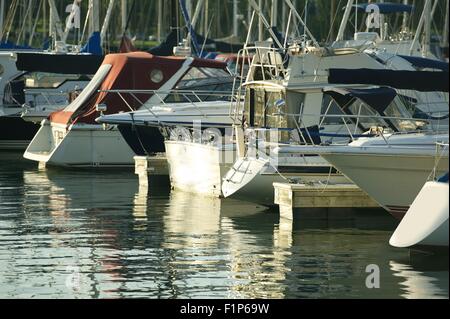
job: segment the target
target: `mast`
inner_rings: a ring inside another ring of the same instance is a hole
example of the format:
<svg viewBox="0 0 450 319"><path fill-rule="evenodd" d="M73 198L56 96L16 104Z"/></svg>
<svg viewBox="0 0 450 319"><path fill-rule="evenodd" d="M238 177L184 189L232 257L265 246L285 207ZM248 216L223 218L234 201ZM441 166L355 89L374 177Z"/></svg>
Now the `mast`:
<svg viewBox="0 0 450 319"><path fill-rule="evenodd" d="M178 26L178 1L176 0L171 0L171 28L175 28L177 35L177 43L181 42L180 41L180 36Z"/></svg>
<svg viewBox="0 0 450 319"><path fill-rule="evenodd" d="M344 37L344 33L346 28L347 23L349 22L349 18L352 8L354 1L355 0L348 0L344 14L339 29L338 34L336 38L336 41L342 41Z"/></svg>
<svg viewBox="0 0 450 319"><path fill-rule="evenodd" d="M103 44L106 37L106 34L109 27L110 22L113 9L114 8L115 0L110 0L109 3L106 14L105 18L101 31L101 36L100 34L101 39L101 43Z"/></svg>
<svg viewBox="0 0 450 319"><path fill-rule="evenodd" d="M91 9L90 14L90 34L101 31L100 30L100 20L99 22L100 9L99 0L89 0L89 5Z"/></svg>
<svg viewBox="0 0 450 319"><path fill-rule="evenodd" d="M204 0L199 0L197 3L197 5L193 16L191 16L191 13L187 13L190 15L191 22L191 25L195 32L195 26L198 20L199 20L200 14L202 10L204 2ZM189 31L187 38L187 43L190 43L192 38L192 36Z"/></svg>
<svg viewBox="0 0 450 319"><path fill-rule="evenodd" d="M189 17L192 17L192 0L186 0L186 7Z"/></svg>
<svg viewBox="0 0 450 319"><path fill-rule="evenodd" d="M274 27L276 27L278 23L278 0L272 0L272 4L271 21L271 25Z"/></svg>
<svg viewBox="0 0 450 319"><path fill-rule="evenodd" d="M6 0L0 0L0 34L3 34L4 15L5 1Z"/></svg>
<svg viewBox="0 0 450 319"><path fill-rule="evenodd" d="M446 0L446 13L444 25L443 36L442 47L447 49L448 51L449 45L449 0Z"/></svg>
<svg viewBox="0 0 450 319"><path fill-rule="evenodd" d="M206 38L206 36L209 32L209 0L206 0L204 8L204 35Z"/></svg>
<svg viewBox="0 0 450 319"><path fill-rule="evenodd" d="M259 0L258 5L258 6L260 9L261 14L259 16L258 33L258 41L263 41L264 37L264 28L262 14L262 0Z"/></svg>
<svg viewBox="0 0 450 319"><path fill-rule="evenodd" d="M121 19L122 35L126 30L127 25L128 9L128 5L127 0L121 0Z"/></svg>
<svg viewBox="0 0 450 319"><path fill-rule="evenodd" d="M47 7L44 1L42 2L43 10L43 32L45 38L47 31L46 27L47 29Z"/></svg>
<svg viewBox="0 0 450 319"><path fill-rule="evenodd" d="M233 0L233 36L236 37L238 36L238 0Z"/></svg>
<svg viewBox="0 0 450 319"><path fill-rule="evenodd" d="M69 33L72 27L79 28L79 21L72 24L72 22L75 18L77 19L81 18L78 16L77 18L77 10L79 14L78 0L74 0L72 5L70 7L70 13L66 21L66 24L64 32L64 36L63 40L66 41ZM66 8L66 12L68 12L67 10Z"/></svg>
<svg viewBox="0 0 450 319"><path fill-rule="evenodd" d="M405 11L403 14L402 27L402 31L406 31L407 30L408 22L408 13ZM407 0L403 0L403 4L406 5L410 4L409 3L409 1Z"/></svg>
<svg viewBox="0 0 450 319"><path fill-rule="evenodd" d="M195 26L199 20L204 3L205 0L198 0L197 5L195 9L194 14L191 19L191 21L192 27L196 27Z"/></svg>
<svg viewBox="0 0 450 319"><path fill-rule="evenodd" d="M304 28L304 29L306 33L313 42L315 47L320 47L319 43L317 41L314 36L309 29L292 3L291 0L285 0L285 1L288 6L292 11L294 15L300 22Z"/></svg>
<svg viewBox="0 0 450 319"><path fill-rule="evenodd" d="M287 7L285 2L283 0L282 5L282 30L286 30L287 26Z"/></svg>
<svg viewBox="0 0 450 319"><path fill-rule="evenodd" d="M424 13L425 11L425 22L424 20L425 26L424 39L422 49L422 56L426 57L428 54L430 49L431 31L431 22L432 24L431 18L431 14L432 10L431 5L431 0L427 0L425 4Z"/></svg>
<svg viewBox="0 0 450 319"><path fill-rule="evenodd" d="M426 9L431 7L431 0L426 0L425 4L424 5L424 9L422 12L421 17L418 24L414 38L411 44L409 54L412 55L414 50L415 45L419 42L420 35L421 35L424 24L424 22L426 18Z"/></svg>
<svg viewBox="0 0 450 319"><path fill-rule="evenodd" d="M160 44L161 41L162 35L162 23L163 17L162 13L163 9L163 5L162 0L158 0L158 5L157 3L158 9L157 35L157 40Z"/></svg>
<svg viewBox="0 0 450 319"><path fill-rule="evenodd" d="M255 0L249 0L249 4L252 6L255 11L259 16L262 23L268 30L271 36L275 42L277 46L278 46L281 48L284 46L281 44L271 28L270 29L270 25L264 16L263 11L262 13L261 7L259 7Z"/></svg>
<svg viewBox="0 0 450 319"><path fill-rule="evenodd" d="M335 30L334 25L334 21L336 13L336 0L331 0L330 20L330 35L329 39L333 39L334 37L334 32ZM327 40L328 42L328 37Z"/></svg>
<svg viewBox="0 0 450 319"><path fill-rule="evenodd" d="M61 39L64 40L64 33L62 29L61 23L56 7L54 0L48 0L48 1L50 8L50 26L49 28L50 32L50 36L52 36L55 41L58 36L60 40Z"/></svg>
<svg viewBox="0 0 450 319"><path fill-rule="evenodd" d="M51 5L50 0L49 1L49 19L48 23L49 27L49 34L48 34L50 38L53 37L54 33L53 22L53 11L54 7Z"/></svg>

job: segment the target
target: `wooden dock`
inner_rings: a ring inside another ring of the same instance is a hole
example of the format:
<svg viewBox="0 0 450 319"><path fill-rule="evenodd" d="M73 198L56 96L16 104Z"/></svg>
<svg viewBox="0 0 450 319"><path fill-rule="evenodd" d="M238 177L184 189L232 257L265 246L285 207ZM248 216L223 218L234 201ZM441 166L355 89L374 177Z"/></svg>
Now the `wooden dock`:
<svg viewBox="0 0 450 319"><path fill-rule="evenodd" d="M303 208L319 208L323 209L334 208L376 208L380 206L364 192L355 185L349 184L322 185L316 184L301 184L273 183L275 194L274 200L275 204L279 206L280 218L292 220L294 212Z"/></svg>
<svg viewBox="0 0 450 319"><path fill-rule="evenodd" d="M148 182L149 176L168 176L169 172L167 160L164 154L159 154L152 156L134 156L135 164L135 172L139 177L139 185L144 186L148 186Z"/></svg>

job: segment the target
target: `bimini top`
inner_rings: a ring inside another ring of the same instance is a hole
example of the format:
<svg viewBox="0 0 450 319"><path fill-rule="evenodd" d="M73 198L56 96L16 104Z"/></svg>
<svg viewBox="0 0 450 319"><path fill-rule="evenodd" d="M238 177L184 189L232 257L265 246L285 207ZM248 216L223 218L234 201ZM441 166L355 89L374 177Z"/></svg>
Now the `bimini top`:
<svg viewBox="0 0 450 319"><path fill-rule="evenodd" d="M16 52L17 59L16 64L18 70L28 72L43 72L59 74L95 74L102 62L104 57L100 55L84 54L57 54L42 52Z"/></svg>
<svg viewBox="0 0 450 319"><path fill-rule="evenodd" d="M179 80L190 68L185 66L211 68L218 68L226 70L227 64L210 60L176 57L160 57L144 52L131 52L133 53L111 54L106 56L102 64L91 81L76 99L63 110L50 114L51 122L63 124L72 124L76 123L97 124L94 119L101 115L96 109L96 105L103 104L107 106L107 111L103 114L112 114L127 111L136 110L154 94L128 94L124 93L120 95L100 91L117 90L158 90L171 79L171 86L175 86Z"/></svg>
<svg viewBox="0 0 450 319"><path fill-rule="evenodd" d="M352 102L354 98L360 99L367 104L377 111L378 113L383 114L386 109L391 103L397 95L396 91L394 89L386 87L379 87L381 88L361 89L337 88L329 88L324 90L324 93L331 95L335 101L339 104L342 109L346 108Z"/></svg>
<svg viewBox="0 0 450 319"><path fill-rule="evenodd" d="M401 13L406 12L410 13L414 10L414 6L410 5L403 4L397 3L391 3L387 2L385 3L369 3L371 4L366 3L354 5L355 8L360 11L364 11L365 12L367 7L372 4L373 5L377 5L379 9L381 14L397 13Z"/></svg>

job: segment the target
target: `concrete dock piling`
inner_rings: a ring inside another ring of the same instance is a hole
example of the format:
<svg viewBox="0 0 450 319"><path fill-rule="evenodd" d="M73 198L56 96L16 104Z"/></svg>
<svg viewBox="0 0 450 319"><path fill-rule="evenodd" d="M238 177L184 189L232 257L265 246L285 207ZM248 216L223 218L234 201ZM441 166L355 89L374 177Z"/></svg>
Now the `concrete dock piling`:
<svg viewBox="0 0 450 319"><path fill-rule="evenodd" d="M334 208L375 208L380 206L364 192L354 185L350 184L321 185L278 183L274 183L274 193L275 191L274 203L279 206L280 218L292 220L295 211L304 208L319 208L323 209ZM321 210L321 212L326 214L326 210Z"/></svg>

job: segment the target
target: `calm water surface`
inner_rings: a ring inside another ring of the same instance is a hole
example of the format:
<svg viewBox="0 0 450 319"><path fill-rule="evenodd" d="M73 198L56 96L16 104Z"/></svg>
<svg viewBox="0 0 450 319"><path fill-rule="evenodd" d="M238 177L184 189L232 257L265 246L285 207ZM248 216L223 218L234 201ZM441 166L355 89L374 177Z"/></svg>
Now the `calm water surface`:
<svg viewBox="0 0 450 319"><path fill-rule="evenodd" d="M412 255L408 250L392 248L387 244L396 222L385 212L362 212L352 219L316 220L296 219L294 223L280 223L276 210L268 210L253 204L226 200L210 199L179 192L171 192L167 184L158 182L147 189L139 189L136 176L131 172L95 172L89 171L39 170L35 164L21 159L21 153L4 153L0 154L0 298L344 298L448 298L448 255L442 258L421 254ZM367 289L365 283L367 274L365 270L368 264L377 264L380 269L380 289Z"/></svg>

